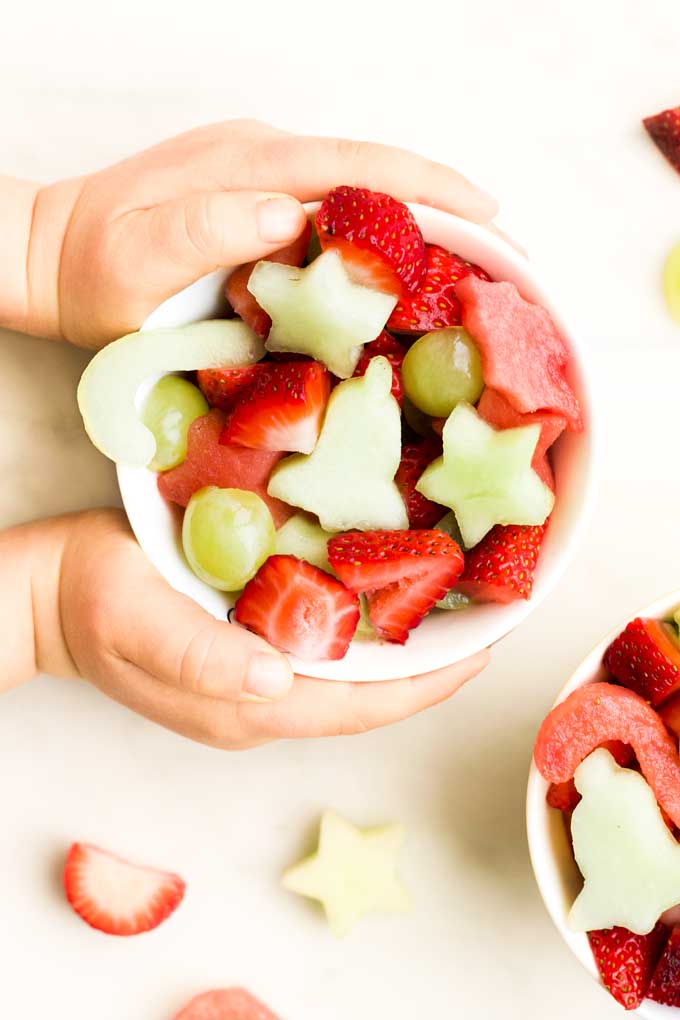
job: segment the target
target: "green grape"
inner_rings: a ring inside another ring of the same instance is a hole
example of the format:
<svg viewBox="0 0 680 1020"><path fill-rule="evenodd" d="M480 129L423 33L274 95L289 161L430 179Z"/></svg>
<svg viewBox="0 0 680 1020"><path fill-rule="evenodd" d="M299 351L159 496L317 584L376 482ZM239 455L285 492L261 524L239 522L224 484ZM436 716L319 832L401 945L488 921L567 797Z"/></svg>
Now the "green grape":
<svg viewBox="0 0 680 1020"><path fill-rule="evenodd" d="M264 561L275 551L275 529L270 511L262 499L254 493L237 489L222 489L214 486L202 489L193 495L185 511L182 535L184 551L189 564L199 578L213 587L226 591L240 590L255 574Z"/></svg>
<svg viewBox="0 0 680 1020"><path fill-rule="evenodd" d="M402 413L405 420L409 427L417 434L424 437L432 435L432 425L431 418L418 409L405 395L402 399Z"/></svg>
<svg viewBox="0 0 680 1020"><path fill-rule="evenodd" d="M670 314L675 321L680 323L680 241L671 251L668 256L664 267L663 284L664 294L668 309Z"/></svg>
<svg viewBox="0 0 680 1020"><path fill-rule="evenodd" d="M406 394L413 404L422 411L434 417L447 417L462 400L474 404L479 399L484 385L479 353L469 334L461 327L452 327L427 333L413 344L406 355L402 367L402 378Z"/></svg>
<svg viewBox="0 0 680 1020"><path fill-rule="evenodd" d="M436 530L440 530L444 532L451 538L465 551L465 547L454 511L450 511L434 526Z"/></svg>
<svg viewBox="0 0 680 1020"><path fill-rule="evenodd" d="M306 264L308 265L312 263L315 259L321 255L322 251L317 231L313 222L306 258Z"/></svg>
<svg viewBox="0 0 680 1020"><path fill-rule="evenodd" d="M441 600L436 602L436 607L441 609L457 611L468 608L471 604L471 599L463 594L458 592L454 589L450 589Z"/></svg>
<svg viewBox="0 0 680 1020"><path fill-rule="evenodd" d="M166 471L182 463L186 457L187 437L188 429L195 419L209 412L209 407L201 391L186 379L172 375L165 375L152 389L143 408L142 421L153 434L156 441L156 452L148 467L155 471Z"/></svg>

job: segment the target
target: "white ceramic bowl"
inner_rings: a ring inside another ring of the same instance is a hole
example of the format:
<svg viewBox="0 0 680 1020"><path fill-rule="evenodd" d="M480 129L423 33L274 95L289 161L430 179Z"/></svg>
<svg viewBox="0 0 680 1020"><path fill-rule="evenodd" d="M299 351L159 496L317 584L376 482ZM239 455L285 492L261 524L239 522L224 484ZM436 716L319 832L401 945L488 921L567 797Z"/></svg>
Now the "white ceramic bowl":
<svg viewBox="0 0 680 1020"><path fill-rule="evenodd" d="M532 760L528 784L526 810L528 842L532 865L542 898L553 921L565 942L588 971L600 983L600 978L586 934L572 931L567 924L568 913L582 885L581 875L574 860L561 812L547 806L546 799L549 783L540 775ZM670 619L680 604L680 590L676 590L626 618L601 641L581 663L558 695L555 704L560 703L578 687L606 678L607 674L602 665L603 655L611 642L636 616ZM635 1013L647 1020L666 1020L675 1015L669 1008L646 1000Z"/></svg>
<svg viewBox="0 0 680 1020"><path fill-rule="evenodd" d="M495 279L513 281L526 298L547 307L569 341L573 354L569 377L582 404L586 426L582 433L565 433L553 447L557 500L538 566L532 599L504 605L481 605L462 612L435 612L412 632L405 647L370 641L355 641L342 661L292 662L298 672L322 678L361 681L376 681L418 674L451 664L496 642L521 623L555 586L574 552L591 501L594 454L593 410L584 350L543 287L533 267L509 245L481 227L435 209L414 205L410 206L428 242L436 243L482 265ZM151 561L175 588L189 595L218 618L226 618L230 604L226 596L201 582L187 566L181 550L179 514L159 496L154 473L146 469L118 468L118 478L123 501L134 532ZM222 271L206 277L164 303L147 319L143 329L179 325L218 315L223 305L223 285L229 271ZM314 204L307 207L311 216L319 206Z"/></svg>

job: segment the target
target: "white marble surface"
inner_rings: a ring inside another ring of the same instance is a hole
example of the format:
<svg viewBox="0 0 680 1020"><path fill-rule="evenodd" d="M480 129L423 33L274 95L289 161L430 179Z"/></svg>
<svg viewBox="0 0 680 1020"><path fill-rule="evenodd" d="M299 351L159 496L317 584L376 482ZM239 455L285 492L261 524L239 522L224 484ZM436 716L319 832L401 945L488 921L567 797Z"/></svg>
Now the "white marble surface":
<svg viewBox="0 0 680 1020"><path fill-rule="evenodd" d="M415 14L390 3L194 3L181 8L123 0L104 9L70 0L56 5L29 3L3 11L0 71L1 171L48 179L97 167L157 138L229 114L252 115L304 130L372 137L420 148L475 175L504 202L502 219L547 271L591 346L605 424L599 503L580 554L556 594L494 652L493 666L449 704L387 731L332 742L288 743L241 755L220 754L167 734L82 685L44 678L4 697L0 706L1 809L0 1005L3 1016L111 1020L167 1020L187 997L209 986L238 982L249 985L290 1020L409 1020L416 1016L517 1020L603 1020L622 1015L571 958L550 925L533 885L525 845L522 802L533 734L554 693L593 642L621 617L679 583L677 397L680 372L680 330L666 318L658 289L664 251L680 236L680 181L656 154L639 127L640 116L680 102L680 21L676 0L575 0L567 6L538 0L420 3ZM25 337L0 335L4 417L0 437L0 523L116 500L113 470L88 446L73 406L74 388L85 359L81 353ZM333 942L314 910L276 887L278 875L307 846L320 810L329 804L361 824L401 818L410 829L403 870L416 904L410 917L367 920L345 943ZM120 942L92 934L64 906L57 873L67 843L81 837L181 871L191 892L178 917L152 935Z"/></svg>

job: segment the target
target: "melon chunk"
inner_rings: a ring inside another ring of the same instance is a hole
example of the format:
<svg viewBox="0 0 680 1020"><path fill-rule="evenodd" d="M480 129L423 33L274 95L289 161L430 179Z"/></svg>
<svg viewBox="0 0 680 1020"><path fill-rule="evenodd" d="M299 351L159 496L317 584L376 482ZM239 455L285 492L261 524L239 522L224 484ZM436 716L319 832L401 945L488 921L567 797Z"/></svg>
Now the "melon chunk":
<svg viewBox="0 0 680 1020"><path fill-rule="evenodd" d="M329 573L334 573L329 563L327 545L329 538L333 537L334 533L326 531L308 515L300 513L293 516L277 531L275 541L275 553L281 555L291 555L303 560Z"/></svg>

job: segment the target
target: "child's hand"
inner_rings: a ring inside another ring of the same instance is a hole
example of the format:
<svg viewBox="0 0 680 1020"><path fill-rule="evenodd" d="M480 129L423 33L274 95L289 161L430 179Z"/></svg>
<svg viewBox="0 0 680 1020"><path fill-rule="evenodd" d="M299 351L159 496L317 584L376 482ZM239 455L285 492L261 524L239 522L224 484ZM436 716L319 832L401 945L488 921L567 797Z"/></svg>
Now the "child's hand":
<svg viewBox="0 0 680 1020"><path fill-rule="evenodd" d="M301 202L319 199L335 184L364 185L402 199L433 205L478 222L488 223L498 210L495 202L452 169L407 152L372 143L295 136L254 121L233 121L198 129L168 141L96 174L39 189L33 205L31 219L25 317L5 322L35 334L62 338L93 349L139 327L148 314L166 298L213 269L259 258L289 243L301 232L304 222ZM28 201L21 191L13 204Z"/></svg>

